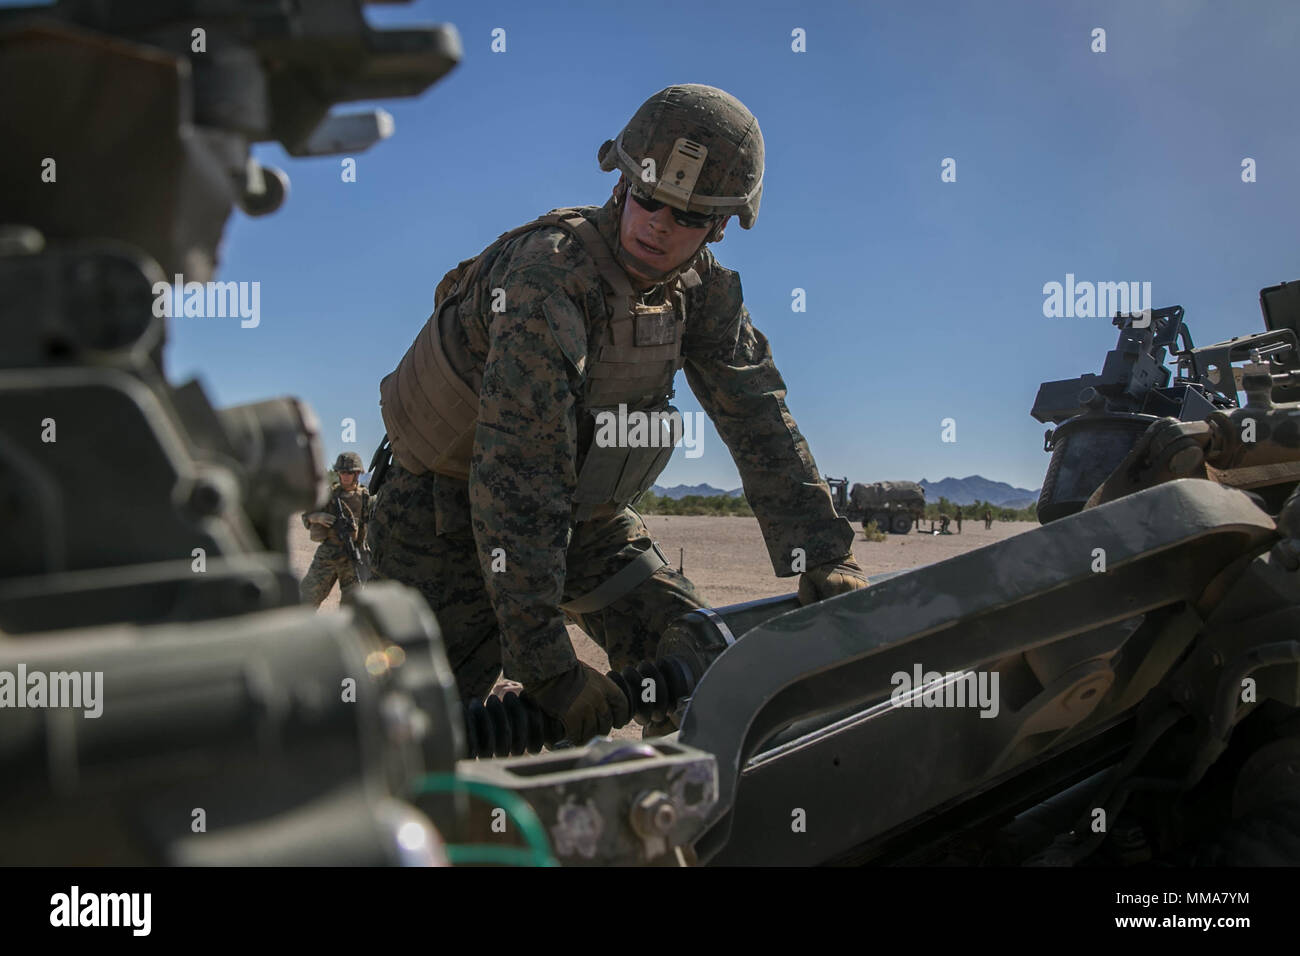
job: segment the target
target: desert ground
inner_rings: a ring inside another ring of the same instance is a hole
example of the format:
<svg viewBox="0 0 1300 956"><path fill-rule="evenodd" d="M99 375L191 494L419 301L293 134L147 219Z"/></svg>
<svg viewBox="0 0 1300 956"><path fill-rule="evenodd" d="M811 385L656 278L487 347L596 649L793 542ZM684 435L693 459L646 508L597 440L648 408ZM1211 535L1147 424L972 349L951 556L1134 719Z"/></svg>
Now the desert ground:
<svg viewBox="0 0 1300 956"><path fill-rule="evenodd" d="M674 567L679 564L712 606L718 607L797 591L797 577L775 578L757 520L751 517L680 516L649 516L644 518L652 534ZM1033 522L996 522L986 532L982 521L963 521L962 534L929 535L929 522L923 523L924 532L888 536L886 541L873 542L865 540L857 524L853 553L868 575L931 564L1038 527ZM316 548L296 516L290 522L290 564L297 577L304 575ZM609 666L604 651L575 626L568 629L580 659L603 672ZM339 608L337 586L322 606L321 614ZM640 737L635 724L614 733L618 737Z"/></svg>

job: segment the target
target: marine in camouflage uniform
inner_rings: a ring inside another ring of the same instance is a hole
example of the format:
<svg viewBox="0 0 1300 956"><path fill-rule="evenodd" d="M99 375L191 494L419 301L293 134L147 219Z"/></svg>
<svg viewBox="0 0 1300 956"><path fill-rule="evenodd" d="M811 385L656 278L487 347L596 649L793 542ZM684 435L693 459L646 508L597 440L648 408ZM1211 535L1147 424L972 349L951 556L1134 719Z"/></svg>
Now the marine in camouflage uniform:
<svg viewBox="0 0 1300 956"><path fill-rule="evenodd" d="M756 120L738 100L715 87L669 87L646 102L619 136L600 150L601 168L623 172L605 206L561 209L506 234L444 277L435 294L435 311L400 364L381 384L382 409L393 455L371 529L372 573L420 588L437 615L463 699L483 698L501 668L579 741L627 721L627 703L610 680L578 661L564 628L567 617L604 647L615 670L650 656L669 621L704 604L690 581L667 566L630 502L661 473L672 447L612 447L598 440L598 414L622 405L624 411L665 411L679 367L734 458L778 577L802 573L800 596L810 602L867 584L851 555L852 527L840 516L784 400L786 390L765 337L749 320L737 274L721 266L704 244L721 239L730 214L752 227L762 191L763 142Z"/></svg>
<svg viewBox="0 0 1300 956"><path fill-rule="evenodd" d="M331 487L329 495L317 511L302 514L303 525L311 532L312 540L321 542L300 585L300 597L303 602L318 608L338 582L344 600L361 586L356 573L339 537L338 518L336 500L340 500L352 515L357 531L355 541L365 560L364 546L369 515L373 501L366 487L357 481L362 469L361 458L355 453L342 453L333 465L341 480Z"/></svg>

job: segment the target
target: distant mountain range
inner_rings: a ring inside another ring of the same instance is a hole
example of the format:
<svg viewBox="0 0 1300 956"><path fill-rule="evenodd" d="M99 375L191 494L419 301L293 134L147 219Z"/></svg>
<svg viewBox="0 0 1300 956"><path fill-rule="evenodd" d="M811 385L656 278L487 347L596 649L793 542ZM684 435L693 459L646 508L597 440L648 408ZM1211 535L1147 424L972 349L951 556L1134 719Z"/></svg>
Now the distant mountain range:
<svg viewBox="0 0 1300 956"><path fill-rule="evenodd" d="M941 496L957 505L968 505L977 500L986 501L997 506L1017 509L1026 508L1038 500L1039 491L1014 487L1008 483L990 480L978 475L973 475L965 478L945 478L935 483L924 479L918 483L925 489L927 502L937 502ZM735 497L743 495L743 489L739 488L728 491L705 484L693 485L680 485L667 488L655 484L651 490L654 494L673 499L680 499L689 495L697 495L706 497L722 495Z"/></svg>
<svg viewBox="0 0 1300 956"><path fill-rule="evenodd" d="M955 505L968 505L977 500L985 501L997 506L1018 509L1026 508L1037 501L1040 491L1018 488L1004 482L993 481L978 475L974 475L964 478L945 478L937 482L930 482L923 478L918 483L925 489L927 502L938 502L940 497L945 497Z"/></svg>
<svg viewBox="0 0 1300 956"><path fill-rule="evenodd" d="M733 497L743 496L743 489L739 488L729 491L719 489L707 484L701 484L693 486L681 485L666 488L656 485L652 485L651 492L658 496L670 498L676 500L691 495L696 495L707 497L723 495Z"/></svg>

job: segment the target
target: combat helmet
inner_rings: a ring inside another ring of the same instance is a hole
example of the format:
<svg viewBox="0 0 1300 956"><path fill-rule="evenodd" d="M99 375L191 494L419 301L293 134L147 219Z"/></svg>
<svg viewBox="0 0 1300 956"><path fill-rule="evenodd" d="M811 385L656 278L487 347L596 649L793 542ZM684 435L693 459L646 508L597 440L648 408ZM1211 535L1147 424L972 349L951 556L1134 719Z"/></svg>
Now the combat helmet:
<svg viewBox="0 0 1300 956"><path fill-rule="evenodd" d="M339 455L334 464L333 470L337 472L361 472L364 470L360 456L356 453L352 452L346 452Z"/></svg>
<svg viewBox="0 0 1300 956"><path fill-rule="evenodd" d="M756 119L738 99L719 88L704 85L688 84L669 87L651 96L639 109L615 139L604 142L597 156L603 171L621 170L629 182L653 198L685 211L723 216L736 215L744 229L751 228L758 214L764 169L764 142Z"/></svg>

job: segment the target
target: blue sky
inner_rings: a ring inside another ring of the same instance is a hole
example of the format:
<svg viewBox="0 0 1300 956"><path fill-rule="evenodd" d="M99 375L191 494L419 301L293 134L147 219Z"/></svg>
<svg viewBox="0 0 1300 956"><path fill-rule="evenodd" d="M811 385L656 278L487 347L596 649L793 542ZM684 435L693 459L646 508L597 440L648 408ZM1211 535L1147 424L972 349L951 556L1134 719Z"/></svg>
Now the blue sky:
<svg viewBox="0 0 1300 956"><path fill-rule="evenodd" d="M277 214L256 221L237 214L228 228L219 279L261 282L261 323L244 329L236 319L176 318L170 331L169 374L175 382L197 373L220 405L292 393L306 399L320 416L327 454L355 449L367 460L382 434L377 389L428 317L438 278L501 233L554 206L604 203L617 177L597 168L596 151L651 93L677 82L700 82L727 88L756 114L766 139L767 168L761 213L753 231L733 225L714 253L741 276L751 318L768 337L789 389L788 402L823 472L859 480L940 478L976 474L1036 489L1046 466L1041 426L1027 415L1040 381L1098 371L1116 336L1107 318L1045 318L1043 286L1073 273L1078 281L1149 281L1156 307L1181 303L1198 346L1261 328L1257 289L1300 276L1296 221L1300 197L1300 4L1278 2L718 3L668 1L652 4L440 2L371 10L375 25L450 22L461 32L465 59L446 79L417 99L383 103L396 119L396 136L357 156L357 182L342 182L339 157L292 160L275 144L257 147L258 157L290 174L291 198ZM707 430L699 458L678 451L659 483L741 484L717 433ZM343 418L357 420L357 443L341 442ZM941 182L941 160L956 159L957 182ZM700 409L679 375L679 408ZM1091 52L1093 28L1106 30L1106 53ZM1241 182L1244 157L1256 160L1257 182ZM505 29L506 52L491 53L492 29ZM956 442L940 441L944 418L956 419ZM791 311L794 288L806 290L807 312ZM806 53L790 49L795 28L806 31Z"/></svg>

